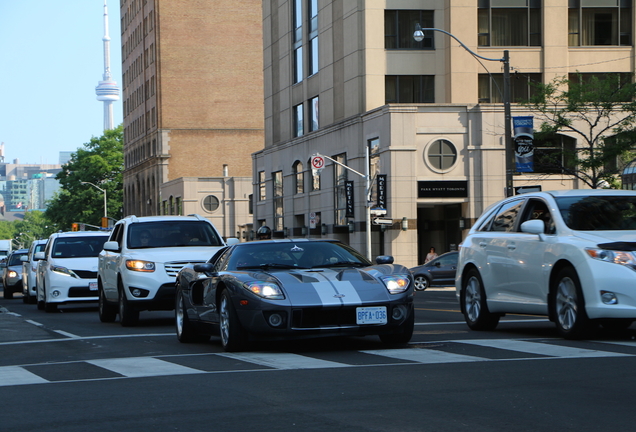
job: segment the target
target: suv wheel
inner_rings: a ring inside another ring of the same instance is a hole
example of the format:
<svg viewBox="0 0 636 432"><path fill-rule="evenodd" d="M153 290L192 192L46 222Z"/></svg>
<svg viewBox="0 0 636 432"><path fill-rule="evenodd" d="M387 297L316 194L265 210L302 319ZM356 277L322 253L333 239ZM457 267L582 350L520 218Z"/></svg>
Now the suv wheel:
<svg viewBox="0 0 636 432"><path fill-rule="evenodd" d="M583 338L589 332L591 325L585 310L585 302L582 294L580 282L576 271L571 267L566 267L559 272L556 281L553 292L554 297L551 303L553 310L552 312L555 319L557 330L561 336L567 339L576 339Z"/></svg>
<svg viewBox="0 0 636 432"><path fill-rule="evenodd" d="M127 299L124 290L122 283L120 281L119 286L119 306L120 324L125 327L133 326L137 324L139 317L139 311L134 308Z"/></svg>
<svg viewBox="0 0 636 432"><path fill-rule="evenodd" d="M100 321L106 323L113 322L116 320L117 312L117 308L107 302L103 289L101 285L101 281L98 282L99 296L99 309L98 309Z"/></svg>
<svg viewBox="0 0 636 432"><path fill-rule="evenodd" d="M463 304L463 308L466 324L473 330L494 330L499 322L500 316L489 312L482 280L479 273L476 269L470 269L463 279L463 285L460 298Z"/></svg>

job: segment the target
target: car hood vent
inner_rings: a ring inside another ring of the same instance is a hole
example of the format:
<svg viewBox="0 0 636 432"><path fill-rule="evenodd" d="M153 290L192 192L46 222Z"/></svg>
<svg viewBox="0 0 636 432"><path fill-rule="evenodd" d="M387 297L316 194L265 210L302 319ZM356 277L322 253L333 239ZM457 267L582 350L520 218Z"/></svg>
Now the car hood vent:
<svg viewBox="0 0 636 432"><path fill-rule="evenodd" d="M289 274L296 278L299 282L304 283L316 283L320 281L316 278L312 276L308 275L304 273L297 273L293 272Z"/></svg>

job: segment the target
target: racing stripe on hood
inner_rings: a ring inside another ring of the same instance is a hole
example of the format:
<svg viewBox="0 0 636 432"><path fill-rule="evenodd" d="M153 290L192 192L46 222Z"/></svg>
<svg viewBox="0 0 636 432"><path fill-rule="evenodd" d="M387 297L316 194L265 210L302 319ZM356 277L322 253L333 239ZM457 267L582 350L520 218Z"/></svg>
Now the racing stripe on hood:
<svg viewBox="0 0 636 432"><path fill-rule="evenodd" d="M356 290L349 282L331 281L324 281L320 282L314 283L312 285L321 299L323 306L346 305L357 305L361 304L361 300Z"/></svg>

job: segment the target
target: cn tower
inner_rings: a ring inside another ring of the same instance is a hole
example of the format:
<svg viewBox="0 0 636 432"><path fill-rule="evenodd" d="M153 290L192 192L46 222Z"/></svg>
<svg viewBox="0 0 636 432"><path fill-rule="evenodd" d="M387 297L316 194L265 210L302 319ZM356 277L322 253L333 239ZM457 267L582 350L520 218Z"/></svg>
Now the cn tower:
<svg viewBox="0 0 636 432"><path fill-rule="evenodd" d="M113 102L118 101L120 98L119 94L120 90L116 82L112 79L110 71L110 39L108 29L108 17L107 0L104 0L104 25L105 33L103 38L104 50L104 70L103 79L96 88L97 100L104 102L104 130L110 130L114 129L113 118Z"/></svg>

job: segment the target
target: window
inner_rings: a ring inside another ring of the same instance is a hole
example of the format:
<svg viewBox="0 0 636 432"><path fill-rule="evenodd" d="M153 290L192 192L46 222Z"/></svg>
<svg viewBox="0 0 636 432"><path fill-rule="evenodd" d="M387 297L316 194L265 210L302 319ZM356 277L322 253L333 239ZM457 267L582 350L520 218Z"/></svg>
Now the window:
<svg viewBox="0 0 636 432"><path fill-rule="evenodd" d="M303 108L303 104L300 104L293 107L293 129L294 137L299 137L304 135L304 129Z"/></svg>
<svg viewBox="0 0 636 432"><path fill-rule="evenodd" d="M334 164L334 182L335 188L334 192L335 198L335 216L334 225L347 225L346 214L346 188L345 184L347 180L347 169L340 165L346 165L347 162L345 154L340 154L333 157L334 160L340 163L338 164Z"/></svg>
<svg viewBox="0 0 636 432"><path fill-rule="evenodd" d="M295 194L300 194L304 193L304 177L303 166L300 161L296 161L293 166L293 170L295 175Z"/></svg>
<svg viewBox="0 0 636 432"><path fill-rule="evenodd" d="M320 175L316 170L312 170L312 178L311 189L312 191L316 191L320 190L321 186ZM311 159L309 159L307 165L311 167Z"/></svg>
<svg viewBox="0 0 636 432"><path fill-rule="evenodd" d="M208 195L203 199L202 204L203 207L205 211L209 212L213 212L217 210L219 206L219 201L217 197L213 195Z"/></svg>
<svg viewBox="0 0 636 432"><path fill-rule="evenodd" d="M417 23L423 28L434 28L433 11L419 10L385 10L385 49L389 50L402 49L434 49L433 43L434 41L432 31L425 32L425 38L420 42L415 41L413 35Z"/></svg>
<svg viewBox="0 0 636 432"><path fill-rule="evenodd" d="M432 167L438 170L448 170L454 165L457 160L457 151L454 145L450 141L443 139L439 139L431 144L428 149L428 161Z"/></svg>
<svg viewBox="0 0 636 432"><path fill-rule="evenodd" d="M319 97L317 96L309 100L310 120L309 125L310 131L315 131L319 129Z"/></svg>
<svg viewBox="0 0 636 432"><path fill-rule="evenodd" d="M478 46L541 46L541 0L479 0L478 19Z"/></svg>
<svg viewBox="0 0 636 432"><path fill-rule="evenodd" d="M534 140L534 172L548 174L560 174L576 168L575 162L576 154L576 140L569 136L557 134L548 137Z"/></svg>
<svg viewBox="0 0 636 432"><path fill-rule="evenodd" d="M435 95L434 76L430 75L415 75L393 76L390 75L385 77L385 103L435 103Z"/></svg>
<svg viewBox="0 0 636 432"><path fill-rule="evenodd" d="M631 16L632 12L630 0L589 0L570 7L568 13L569 46L598 46L615 45L628 46L632 45L631 37L632 29Z"/></svg>
<svg viewBox="0 0 636 432"><path fill-rule="evenodd" d="M490 231L509 232L513 232L517 216L518 215L524 200L517 200L505 203L504 203L497 212L490 228Z"/></svg>
<svg viewBox="0 0 636 432"><path fill-rule="evenodd" d="M503 81L503 74L479 74L478 81L478 91L479 103L502 103L504 87ZM526 74L516 73L511 75L511 102L519 103L527 100L536 93L536 89L533 85L542 81L542 74Z"/></svg>
<svg viewBox="0 0 636 432"><path fill-rule="evenodd" d="M624 92L622 96L619 90L624 89L625 86L630 86L633 74L627 73L570 73L568 76L568 80L575 85L582 84L585 86L580 90L585 90L591 87L595 90L598 88L602 91L602 86L606 83L612 86L612 89L618 90L612 95L618 99L623 99L622 102L631 102L631 91Z"/></svg>
<svg viewBox="0 0 636 432"><path fill-rule="evenodd" d="M272 172L273 186L273 193L274 201L273 199L274 209L274 231L282 231L284 227L283 218L283 180L282 171L278 171L273 173Z"/></svg>
<svg viewBox="0 0 636 432"><path fill-rule="evenodd" d="M265 172L261 170L258 174L259 199L259 201L264 201L266 198L266 189L265 176Z"/></svg>
<svg viewBox="0 0 636 432"><path fill-rule="evenodd" d="M309 30L309 69L308 74L312 75L317 73L319 69L318 32L318 9L317 0L308 0Z"/></svg>
<svg viewBox="0 0 636 432"><path fill-rule="evenodd" d="M302 38L302 0L293 0L293 7L292 16L294 32L293 35L293 84L303 81L303 61Z"/></svg>

